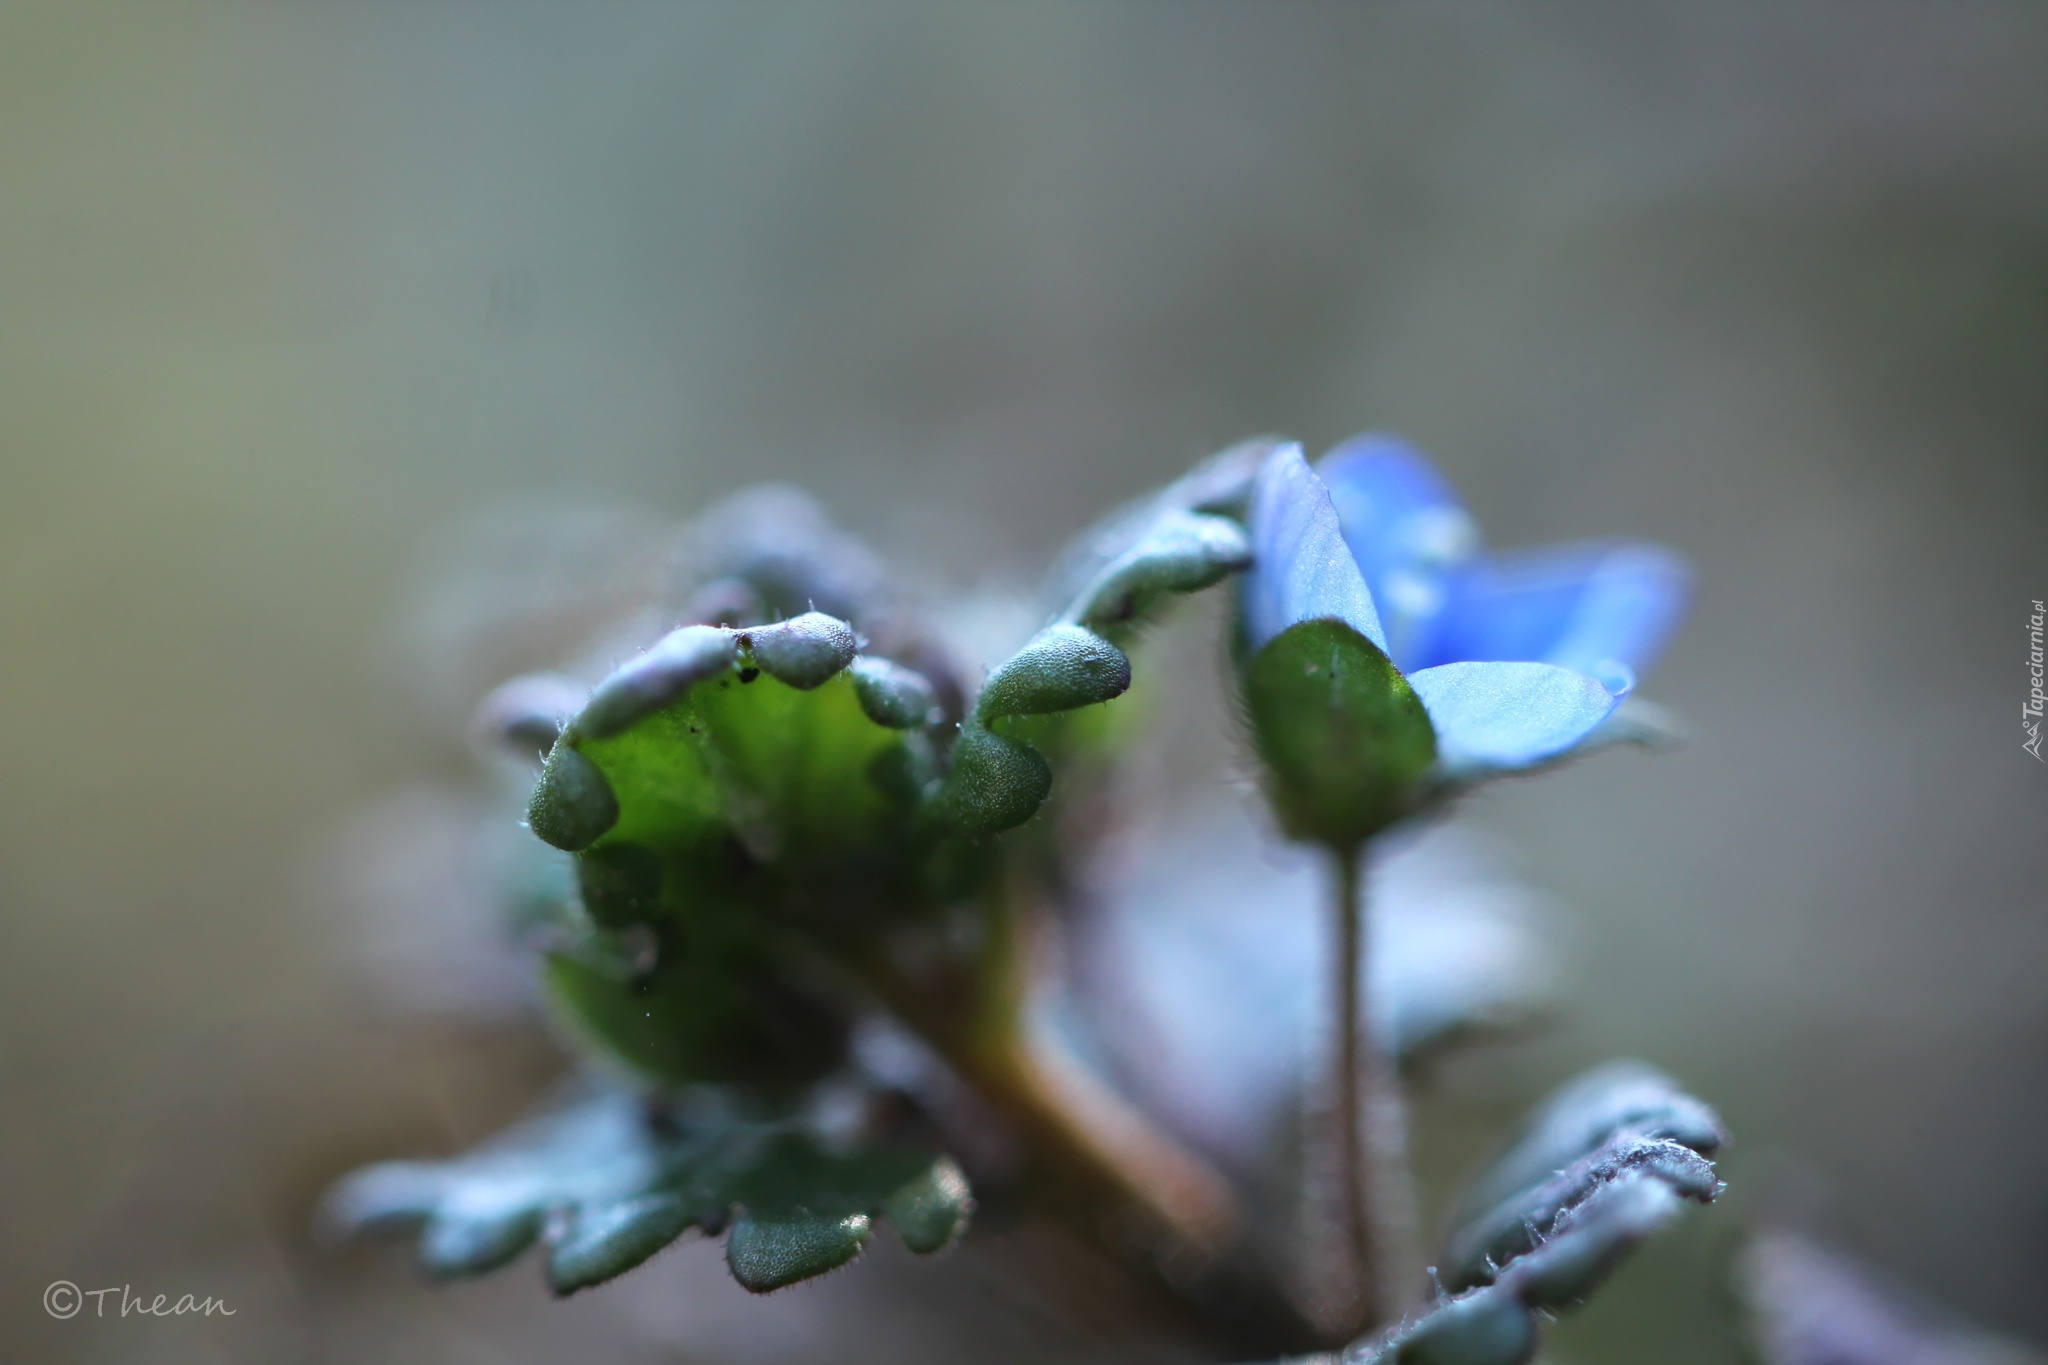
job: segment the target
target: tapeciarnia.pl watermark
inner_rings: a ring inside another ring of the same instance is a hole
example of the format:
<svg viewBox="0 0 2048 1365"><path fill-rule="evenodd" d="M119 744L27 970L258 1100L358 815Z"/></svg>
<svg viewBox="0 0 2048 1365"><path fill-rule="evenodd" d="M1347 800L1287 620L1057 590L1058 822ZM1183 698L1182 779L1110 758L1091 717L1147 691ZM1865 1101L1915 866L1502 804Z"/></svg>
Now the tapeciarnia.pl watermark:
<svg viewBox="0 0 2048 1365"><path fill-rule="evenodd" d="M2029 620L2029 649L2027 663L2030 679L2029 696L2023 707L2022 722L2026 737L2022 748L2040 761L2048 762L2042 753L2042 725L2044 705L2048 705L2048 695L2044 695L2044 620L2048 620L2048 605L2038 599L2032 602L2032 613Z"/></svg>
<svg viewBox="0 0 2048 1365"><path fill-rule="evenodd" d="M158 1294L153 1299L133 1296L129 1284L83 1291L75 1282L60 1279L47 1286L43 1296L43 1307L52 1318L64 1320L79 1316L87 1299L94 1299L94 1317L108 1318L108 1296L119 1295L114 1316L125 1318L132 1316L169 1317L192 1314L232 1316L237 1311L211 1296L200 1298L185 1293L174 1301L168 1295Z"/></svg>

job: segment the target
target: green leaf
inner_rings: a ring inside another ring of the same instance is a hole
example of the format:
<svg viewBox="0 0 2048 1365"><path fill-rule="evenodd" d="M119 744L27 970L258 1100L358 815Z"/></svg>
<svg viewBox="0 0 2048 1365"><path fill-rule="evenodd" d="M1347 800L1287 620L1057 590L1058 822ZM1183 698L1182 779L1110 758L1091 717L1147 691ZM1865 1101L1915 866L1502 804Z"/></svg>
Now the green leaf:
<svg viewBox="0 0 2048 1365"><path fill-rule="evenodd" d="M799 1213L785 1219L760 1219L743 1215L733 1226L726 1245L728 1265L735 1279L748 1290L762 1294L822 1274L853 1260L865 1244L871 1227L868 1215L857 1213L831 1218Z"/></svg>
<svg viewBox="0 0 2048 1365"><path fill-rule="evenodd" d="M991 834L1021 825L1033 815L1052 790L1052 775L1044 759L1031 746L970 723L963 726L954 746L951 766L933 801L939 818L951 828L966 834Z"/></svg>
<svg viewBox="0 0 2048 1365"><path fill-rule="evenodd" d="M815 613L741 634L762 671L735 668L734 633L698 626L679 631L613 674L569 726L535 793L534 829L559 847L635 847L664 860L701 864L727 861L736 842L759 861L804 860L839 850L872 848L902 812L902 801L873 780L879 757L903 744L903 736L871 720L845 667L853 636L844 623ZM585 873L586 895L616 901L610 881ZM639 896L655 879L642 869ZM616 923L592 903L594 919Z"/></svg>
<svg viewBox="0 0 2048 1365"><path fill-rule="evenodd" d="M1531 1358L1537 1345L1537 1324L1531 1312L1506 1290L1486 1290L1447 1301L1423 1318L1385 1354L1366 1357L1367 1362L1398 1362L1402 1365L1516 1365Z"/></svg>
<svg viewBox="0 0 2048 1365"><path fill-rule="evenodd" d="M701 1214L673 1193L660 1193L577 1209L547 1251L546 1274L550 1288L561 1297L612 1279L641 1264L680 1237L684 1231L701 1220Z"/></svg>
<svg viewBox="0 0 2048 1365"><path fill-rule="evenodd" d="M651 850L632 844L615 844L607 847L587 849L575 857L578 891L589 920L600 928L619 929L648 922L659 913L663 880L663 861Z"/></svg>
<svg viewBox="0 0 2048 1365"><path fill-rule="evenodd" d="M918 728L932 723L937 701L935 689L922 674L888 660L877 658L856 658L851 667L851 679L863 712L877 725L900 730Z"/></svg>
<svg viewBox="0 0 2048 1365"><path fill-rule="evenodd" d="M1452 1238L1444 1258L1446 1284L1454 1290L1489 1281L1496 1267L1535 1250L1571 1211L1595 1196L1603 1186L1640 1175L1650 1175L1676 1195L1710 1203L1722 1188L1710 1160L1670 1139L1645 1137L1624 1131L1611 1134L1600 1146L1537 1185L1521 1190L1461 1229Z"/></svg>
<svg viewBox="0 0 2048 1365"><path fill-rule="evenodd" d="M727 1257L737 1280L762 1293L843 1265L860 1251L877 1217L896 1222L911 1250L929 1255L962 1231L973 1206L964 1178L949 1159L905 1148L826 1149L791 1121L692 1118L657 1100L615 1090L599 1090L520 1124L467 1156L444 1163L397 1163L364 1169L339 1183L323 1203L322 1219L341 1233L422 1224L421 1258L437 1275L479 1275L509 1262L538 1240L546 1243L548 1283L561 1295L625 1274L694 1226L712 1235L729 1226Z"/></svg>
<svg viewBox="0 0 2048 1365"><path fill-rule="evenodd" d="M1054 625L1039 633L991 673L976 704L975 715L984 725L1001 717L1062 712L1114 699L1129 688L1131 680L1130 661L1121 650L1091 631L1075 625Z"/></svg>
<svg viewBox="0 0 2048 1365"><path fill-rule="evenodd" d="M532 827L553 845L575 851L580 904L553 925L545 977L549 1004L572 1036L638 1076L668 1084L710 1081L803 1082L841 1062L847 1027L841 1003L814 1000L815 978L787 970L790 931L827 929L835 951L925 907L934 832L915 815L937 771L930 736L880 725L850 668L855 635L843 621L810 613L776 625L741 630L686 626L614 671L563 729L532 800ZM931 688L905 669L888 679L897 693L920 693L928 716Z"/></svg>
<svg viewBox="0 0 2048 1365"><path fill-rule="evenodd" d="M1722 1186L1702 1152L1665 1134L1676 1128L1710 1151L1722 1141L1718 1121L1699 1103L1641 1064L1618 1064L1597 1069L1562 1089L1538 1111L1524 1136L1480 1185L1487 1191L1512 1186L1496 1207L1454 1232L1444 1261L1449 1288L1465 1292L1443 1298L1377 1338L1354 1345L1344 1358L1368 1365L1523 1365L1536 1351L1538 1317L1581 1303L1631 1252L1677 1217L1686 1200L1712 1202Z"/></svg>
<svg viewBox="0 0 2048 1365"><path fill-rule="evenodd" d="M968 1182L962 1170L949 1158L940 1158L883 1201L881 1208L898 1230L909 1250L919 1254L931 1254L947 1245L963 1232L973 1207Z"/></svg>
<svg viewBox="0 0 2048 1365"><path fill-rule="evenodd" d="M1620 1136L1670 1140L1709 1157L1727 1140L1719 1118L1709 1106L1682 1090L1672 1078L1641 1061L1617 1060L1592 1068L1556 1090L1529 1118L1520 1137L1474 1184L1460 1209L1460 1222L1470 1222L1505 1202L1516 1199Z"/></svg>
<svg viewBox="0 0 2048 1365"><path fill-rule="evenodd" d="M811 611L772 625L739 632L739 640L756 665L771 676L801 691L818 687L852 663L859 642L850 624L820 612Z"/></svg>
<svg viewBox="0 0 2048 1365"><path fill-rule="evenodd" d="M1085 587L1067 613L1072 620L1098 631L1140 624L1166 595L1192 594L1251 564L1251 550L1244 529L1229 518L1195 513L1172 507L1162 510L1133 545L1103 566L1096 579Z"/></svg>
<svg viewBox="0 0 2048 1365"><path fill-rule="evenodd" d="M1243 678L1244 704L1273 805L1289 835L1347 849L1407 815L1417 800L1418 784L1435 759L1435 735L1420 701L1385 654L1351 626L1332 618L1296 623L1273 638L1246 663Z"/></svg>
<svg viewBox="0 0 2048 1365"><path fill-rule="evenodd" d="M539 1238L542 1230L541 1211L526 1205L505 1206L490 1200L471 1201L468 1206L457 1196L435 1211L420 1238L419 1255L422 1267L436 1278L451 1279L488 1273L514 1261Z"/></svg>
<svg viewBox="0 0 2048 1365"><path fill-rule="evenodd" d="M620 817L620 804L602 769L568 743L557 742L548 758L528 806L528 822L536 836L555 847L572 852L586 847L615 827Z"/></svg>
<svg viewBox="0 0 2048 1365"><path fill-rule="evenodd" d="M700 687L689 700L699 728L693 733L720 794L723 818L763 859L794 858L870 845L899 817L900 807L874 782L871 769L881 754L902 745L902 734L875 724L865 715L852 680L842 674L805 692L764 677L747 684L732 674Z"/></svg>
<svg viewBox="0 0 2048 1365"><path fill-rule="evenodd" d="M599 684L567 729L579 736L600 740L623 732L678 699L699 682L725 671L733 663L737 648L735 636L730 631L708 626L686 626L671 633L639 656L625 663Z"/></svg>
<svg viewBox="0 0 2048 1365"><path fill-rule="evenodd" d="M844 1057L847 1024L839 1015L794 989L756 939L744 933L744 908L732 913L742 922L722 934L714 924L689 940L690 952L663 952L651 971L632 977L592 954L550 953L544 971L545 996L554 1015L578 1041L639 1077L666 1084L750 1081L765 1084L810 1081L839 1065Z"/></svg>

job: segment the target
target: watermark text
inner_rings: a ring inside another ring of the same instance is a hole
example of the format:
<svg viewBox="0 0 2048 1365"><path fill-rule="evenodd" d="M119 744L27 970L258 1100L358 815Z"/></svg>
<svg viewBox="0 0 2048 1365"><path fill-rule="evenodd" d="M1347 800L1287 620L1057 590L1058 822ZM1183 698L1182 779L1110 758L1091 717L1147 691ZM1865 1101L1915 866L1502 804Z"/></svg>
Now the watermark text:
<svg viewBox="0 0 2048 1365"><path fill-rule="evenodd" d="M2048 706L2048 694L2044 694L2044 620L2048 620L2048 605L2038 599L2032 602L2032 611L2029 619L2027 667L2030 677L2029 695L2023 706L2022 723L2025 736L2022 748L2039 761L2048 762L2042 753L2042 726L2044 706Z"/></svg>
<svg viewBox="0 0 2048 1365"><path fill-rule="evenodd" d="M201 1298L187 1293L173 1300L170 1295L136 1296L129 1285L86 1290L69 1280L58 1280L47 1286L43 1295L43 1307L52 1318L64 1320L79 1316L89 1300L93 1300L91 1315L97 1318L116 1317L172 1317L192 1314L231 1316L237 1312L222 1301L209 1296Z"/></svg>

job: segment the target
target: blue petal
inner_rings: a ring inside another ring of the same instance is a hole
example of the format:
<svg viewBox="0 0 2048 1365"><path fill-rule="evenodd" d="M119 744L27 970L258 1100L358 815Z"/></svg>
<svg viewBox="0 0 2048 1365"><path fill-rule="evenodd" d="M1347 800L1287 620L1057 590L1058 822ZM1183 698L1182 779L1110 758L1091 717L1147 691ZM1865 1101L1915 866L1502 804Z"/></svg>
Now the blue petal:
<svg viewBox="0 0 2048 1365"><path fill-rule="evenodd" d="M1387 642L1371 594L1345 542L1328 490L1309 467L1297 444L1277 449L1260 468L1253 491L1249 524L1255 565L1244 578L1241 599L1247 643L1254 652L1289 626L1306 620L1336 618L1352 626L1384 651Z"/></svg>
<svg viewBox="0 0 2048 1365"><path fill-rule="evenodd" d="M1558 756L1577 746L1615 709L1619 699L1591 676L1551 664L1528 662L1458 662L1417 671L1407 677L1437 730L1439 763L1454 776L1479 770L1523 768Z"/></svg>
<svg viewBox="0 0 2048 1365"><path fill-rule="evenodd" d="M1479 532L1449 484L1419 452L1396 437L1371 432L1346 441L1322 459L1317 468L1329 489L1346 541L1385 620L1393 660L1404 670L1428 663L1436 619L1447 602L1449 573L1479 549Z"/></svg>
<svg viewBox="0 0 2048 1365"><path fill-rule="evenodd" d="M1604 676L1614 664L1639 675L1654 662L1684 614L1692 577L1683 560L1656 545L1604 542L1554 547L1484 558L1466 566L1452 579L1449 606L1439 620L1426 663L1466 660L1533 660Z"/></svg>

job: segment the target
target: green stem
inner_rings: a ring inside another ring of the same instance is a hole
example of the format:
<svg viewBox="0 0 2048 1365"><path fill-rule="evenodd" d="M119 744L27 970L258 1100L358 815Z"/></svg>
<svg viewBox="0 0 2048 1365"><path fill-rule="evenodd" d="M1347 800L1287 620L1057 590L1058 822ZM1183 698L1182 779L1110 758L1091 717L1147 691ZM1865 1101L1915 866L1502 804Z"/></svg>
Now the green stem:
<svg viewBox="0 0 2048 1365"><path fill-rule="evenodd" d="M1338 1130L1341 1222L1357 1269L1359 1306L1372 1321L1379 1321L1380 1297L1370 1204L1371 1194L1365 1178L1363 1141L1364 1079L1361 1068L1361 1024L1363 1006L1360 976L1365 968L1363 887L1359 849L1339 851L1336 898L1337 950L1333 955L1337 1006L1335 1099Z"/></svg>
<svg viewBox="0 0 2048 1365"><path fill-rule="evenodd" d="M1336 895L1337 940L1336 964L1337 1038L1335 1079L1342 1221L1358 1271L1357 1298L1366 1327L1392 1322L1413 1304L1414 1197L1406 1162L1405 1118L1397 1081L1373 1032L1364 997L1370 973L1370 940L1364 848L1339 850Z"/></svg>

